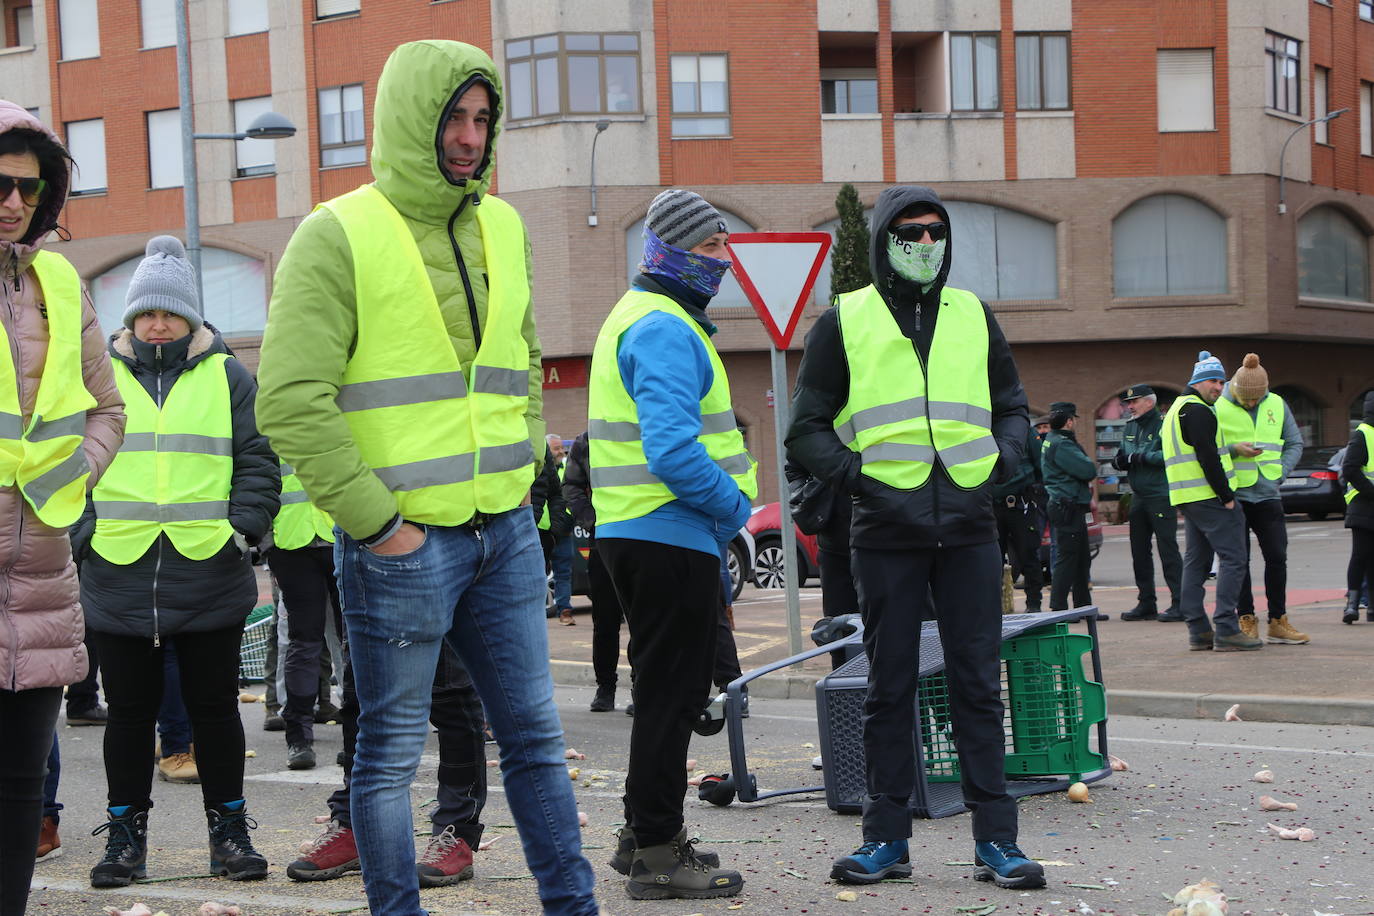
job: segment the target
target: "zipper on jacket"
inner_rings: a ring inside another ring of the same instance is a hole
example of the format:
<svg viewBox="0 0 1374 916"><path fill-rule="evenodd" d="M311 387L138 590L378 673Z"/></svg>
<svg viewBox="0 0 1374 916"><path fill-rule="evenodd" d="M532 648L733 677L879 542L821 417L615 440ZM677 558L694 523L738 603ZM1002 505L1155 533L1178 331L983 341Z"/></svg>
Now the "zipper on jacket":
<svg viewBox="0 0 1374 916"><path fill-rule="evenodd" d="M470 200L470 195L464 197L449 219L447 227L447 232L466 295L475 348L480 350L481 340L481 332L472 283L459 245L454 234L454 224Z"/></svg>
<svg viewBox="0 0 1374 916"><path fill-rule="evenodd" d="M14 548L2 576L4 583L4 603L0 605L10 637L11 650L9 670L5 672L5 687L12 691L17 689L17 672L20 643L16 624L12 619L9 607L11 591L10 575L19 553L19 545L23 543L24 498L16 489L16 510ZM16 371L16 394L22 405L22 385L23 375L19 368L23 365L22 350L22 336L17 333L10 336L16 351L13 355ZM13 327L18 327L15 312L15 298L11 295L9 286L0 281L5 287L5 306ZM14 280L15 294L19 293L18 258L13 258L15 276Z"/></svg>
<svg viewBox="0 0 1374 916"><path fill-rule="evenodd" d="M162 557L162 550L163 536L160 532L157 539L157 553L152 584L153 644L155 648L160 647L160 625L158 603L158 582ZM158 343L155 347L155 358L156 398L159 413L163 403L162 378L162 345Z"/></svg>

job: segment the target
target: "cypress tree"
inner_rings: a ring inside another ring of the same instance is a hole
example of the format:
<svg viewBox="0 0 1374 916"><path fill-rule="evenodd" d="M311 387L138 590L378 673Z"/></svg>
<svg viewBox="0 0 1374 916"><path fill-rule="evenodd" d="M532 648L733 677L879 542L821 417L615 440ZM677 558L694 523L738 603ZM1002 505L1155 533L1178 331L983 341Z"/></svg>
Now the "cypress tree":
<svg viewBox="0 0 1374 916"><path fill-rule="evenodd" d="M862 288L871 282L869 263L870 233L864 216L863 208L853 184L845 183L838 192L836 203L839 221L835 242L831 251L831 297Z"/></svg>

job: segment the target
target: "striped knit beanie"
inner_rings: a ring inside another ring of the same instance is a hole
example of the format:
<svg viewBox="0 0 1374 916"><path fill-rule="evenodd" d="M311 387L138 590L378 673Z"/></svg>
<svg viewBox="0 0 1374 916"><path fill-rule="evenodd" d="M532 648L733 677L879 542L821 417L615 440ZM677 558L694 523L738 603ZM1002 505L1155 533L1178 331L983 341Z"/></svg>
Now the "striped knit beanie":
<svg viewBox="0 0 1374 916"><path fill-rule="evenodd" d="M723 217L712 205L699 195L686 189L670 189L660 193L650 205L645 222L646 229L652 230L664 244L688 251L716 233L728 231Z"/></svg>

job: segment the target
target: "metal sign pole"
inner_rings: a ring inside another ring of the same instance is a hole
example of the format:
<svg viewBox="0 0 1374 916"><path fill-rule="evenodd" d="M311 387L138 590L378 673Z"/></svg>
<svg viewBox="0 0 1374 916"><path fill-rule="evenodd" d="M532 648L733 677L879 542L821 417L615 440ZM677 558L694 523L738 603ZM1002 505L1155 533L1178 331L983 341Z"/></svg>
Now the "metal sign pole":
<svg viewBox="0 0 1374 916"><path fill-rule="evenodd" d="M774 397L774 416L776 444L776 466L779 495L780 522L783 556L789 651L792 656L803 652L802 643L797 564L798 560L798 547L790 507L789 490L785 473L785 439L790 420L790 388L788 382L785 352L772 345L770 351L772 382Z"/></svg>

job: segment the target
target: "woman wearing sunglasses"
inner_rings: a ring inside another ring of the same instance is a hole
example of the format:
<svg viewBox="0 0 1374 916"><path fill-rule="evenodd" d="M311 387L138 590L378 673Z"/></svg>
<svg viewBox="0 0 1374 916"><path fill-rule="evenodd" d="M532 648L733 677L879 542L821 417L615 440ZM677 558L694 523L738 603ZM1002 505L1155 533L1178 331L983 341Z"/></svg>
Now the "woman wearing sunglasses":
<svg viewBox="0 0 1374 916"><path fill-rule="evenodd" d="M84 296L77 272L62 256L42 250L43 241L55 227L68 192L70 157L53 133L19 106L0 99L0 300L0 506L0 747L6 748L0 763L0 916L21 916L25 911L42 816L43 784L63 687L83 678L87 668L78 586L66 529L81 514L88 491L113 458L122 440L125 416L93 309Z"/></svg>

